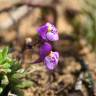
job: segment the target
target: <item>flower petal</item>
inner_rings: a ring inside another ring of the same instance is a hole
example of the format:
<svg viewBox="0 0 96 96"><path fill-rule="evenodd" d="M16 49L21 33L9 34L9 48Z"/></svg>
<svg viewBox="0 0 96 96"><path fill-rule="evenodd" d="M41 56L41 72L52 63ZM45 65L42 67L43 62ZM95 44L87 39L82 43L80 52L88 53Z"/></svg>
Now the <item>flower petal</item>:
<svg viewBox="0 0 96 96"><path fill-rule="evenodd" d="M41 38L42 39L46 41L55 41L59 39L58 33L56 28L53 24L49 23L44 24L46 25L41 26L38 30L39 35Z"/></svg>
<svg viewBox="0 0 96 96"><path fill-rule="evenodd" d="M50 70L54 70L54 67L55 69L58 63L59 57L59 53L57 52L53 52L53 54L50 58L50 56L46 56L44 60L44 64L45 63L47 68Z"/></svg>
<svg viewBox="0 0 96 96"><path fill-rule="evenodd" d="M48 26L44 25L40 27L37 31L38 32L40 37L45 40L46 40L46 33L48 29Z"/></svg>
<svg viewBox="0 0 96 96"><path fill-rule="evenodd" d="M55 41L59 40L59 38L58 33L47 32L46 35L47 40L51 41Z"/></svg>
<svg viewBox="0 0 96 96"><path fill-rule="evenodd" d="M59 56L59 52L55 51L57 52L54 52L54 54L58 60Z"/></svg>
<svg viewBox="0 0 96 96"><path fill-rule="evenodd" d="M46 42L40 47L39 53L40 51L40 57L43 61L45 57L46 56L50 53L50 52L52 49L52 48L51 44L50 44Z"/></svg>

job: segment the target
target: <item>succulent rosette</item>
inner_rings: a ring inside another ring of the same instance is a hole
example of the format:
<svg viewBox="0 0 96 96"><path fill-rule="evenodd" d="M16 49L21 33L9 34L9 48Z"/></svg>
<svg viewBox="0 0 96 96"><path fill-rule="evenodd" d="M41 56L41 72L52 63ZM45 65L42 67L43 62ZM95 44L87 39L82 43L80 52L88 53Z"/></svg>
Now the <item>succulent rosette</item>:
<svg viewBox="0 0 96 96"><path fill-rule="evenodd" d="M41 26L38 30L39 35L42 40L47 41L55 41L59 40L58 32L56 28L53 24L49 23L44 24L46 25Z"/></svg>

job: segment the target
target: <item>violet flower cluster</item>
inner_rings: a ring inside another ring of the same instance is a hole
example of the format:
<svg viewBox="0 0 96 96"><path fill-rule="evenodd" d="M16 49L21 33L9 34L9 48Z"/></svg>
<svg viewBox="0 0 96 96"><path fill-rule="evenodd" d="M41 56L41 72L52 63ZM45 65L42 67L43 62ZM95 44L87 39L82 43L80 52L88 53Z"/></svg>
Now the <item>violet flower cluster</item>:
<svg viewBox="0 0 96 96"><path fill-rule="evenodd" d="M56 67L58 63L59 57L59 52L55 51L54 53L52 50L52 46L50 42L56 41L60 39L59 38L58 32L54 25L53 25L50 23L46 23L46 24L42 26L38 29L38 33L41 41L43 42L40 47L39 51L40 59L39 57L40 60L38 61L43 61L47 68L47 69L52 70L54 70Z"/></svg>

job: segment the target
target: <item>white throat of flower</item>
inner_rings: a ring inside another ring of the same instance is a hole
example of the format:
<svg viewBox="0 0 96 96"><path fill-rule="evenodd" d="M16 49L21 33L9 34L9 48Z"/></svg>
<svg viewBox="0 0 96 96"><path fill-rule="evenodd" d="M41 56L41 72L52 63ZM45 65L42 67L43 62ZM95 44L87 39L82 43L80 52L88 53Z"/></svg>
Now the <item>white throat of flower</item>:
<svg viewBox="0 0 96 96"><path fill-rule="evenodd" d="M48 32L51 32L52 28L52 25L49 23L45 24L48 26Z"/></svg>

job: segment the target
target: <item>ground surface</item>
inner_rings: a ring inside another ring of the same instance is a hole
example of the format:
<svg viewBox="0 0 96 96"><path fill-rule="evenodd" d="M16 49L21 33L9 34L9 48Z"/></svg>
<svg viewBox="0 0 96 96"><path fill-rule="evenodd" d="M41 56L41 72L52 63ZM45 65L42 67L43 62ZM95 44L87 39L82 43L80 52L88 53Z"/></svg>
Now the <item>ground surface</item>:
<svg viewBox="0 0 96 96"><path fill-rule="evenodd" d="M74 57L70 56L66 57L65 56L64 52L72 47L71 50L74 54L74 51L76 51L75 56L78 53L82 54L84 60L89 66L90 72L91 72L94 79L95 81L96 79L96 63L95 65L96 59L96 53L90 50L93 48L88 45L90 44L86 45L85 42L87 40L80 38L80 40L78 41L76 41L76 44L73 40L72 42L64 40L63 35L66 34L70 35L74 34L74 28L72 24L67 20L64 11L68 8L73 10L73 9L77 10L81 10L80 3L76 0L72 1L74 0L61 0L61 3L56 6L56 8L58 15L57 23L57 27L59 31L59 36L61 33L60 40L55 44L55 48L60 52L60 58L59 63L56 69L52 72L48 71L43 63L37 64L26 64L30 61L32 62L38 58L38 46L34 46L31 50L24 50L23 53L20 53L20 52L24 47L25 38L27 37L31 37L34 43L35 41L34 37L37 33L36 29L41 25L41 9L39 8L30 8L30 12L29 12L24 16L20 19L18 23L16 21L10 28L2 30L1 29L0 31L0 37L4 37L0 39L0 47L4 47L4 46L13 44L13 47L17 50L12 53L12 54L14 58L16 58L23 55L24 56L23 60L22 67L28 69L30 74L27 78L33 81L33 85L31 88L24 90L24 96L88 96L88 92L84 86L83 85L82 91L78 91L78 92L74 90L74 86L76 82L76 78L77 79L75 74L79 71L81 67L79 63L75 61ZM0 13L0 23L2 23L0 26L0 28L2 29L2 25L3 27L5 23L5 21L9 20L10 22L10 11L5 11ZM10 3L1 3L0 9L4 9L6 7L14 6ZM83 20L81 15L78 17L81 23L84 21L84 17ZM52 20L52 16L50 14L48 18L51 18ZM20 40L16 41L17 37L17 35L19 39ZM82 45L82 49L78 47ZM30 67L28 68L28 66L32 66ZM9 2L11 0L7 1ZM62 37L62 41L61 39Z"/></svg>

